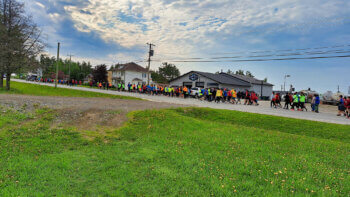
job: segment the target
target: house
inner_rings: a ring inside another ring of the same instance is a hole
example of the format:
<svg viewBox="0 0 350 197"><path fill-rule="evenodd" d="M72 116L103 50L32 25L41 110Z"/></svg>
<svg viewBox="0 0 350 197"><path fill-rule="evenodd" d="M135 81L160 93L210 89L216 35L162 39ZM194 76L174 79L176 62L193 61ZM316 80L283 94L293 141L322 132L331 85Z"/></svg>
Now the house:
<svg viewBox="0 0 350 197"><path fill-rule="evenodd" d="M108 79L112 84L116 86L119 83L124 83L126 87L129 83L137 85L138 84L147 84L148 82L148 70L145 68L133 62L130 63L117 65L116 68L111 69L108 73ZM150 75L150 84L153 83Z"/></svg>
<svg viewBox="0 0 350 197"><path fill-rule="evenodd" d="M185 86L189 88L195 87L206 88L221 88L234 89L237 91L244 91L246 90L253 91L260 95L264 97L269 97L272 93L273 85L262 80L259 80L255 78L246 76L232 74L222 73L217 74L205 72L195 71L191 71L170 81L170 86Z"/></svg>

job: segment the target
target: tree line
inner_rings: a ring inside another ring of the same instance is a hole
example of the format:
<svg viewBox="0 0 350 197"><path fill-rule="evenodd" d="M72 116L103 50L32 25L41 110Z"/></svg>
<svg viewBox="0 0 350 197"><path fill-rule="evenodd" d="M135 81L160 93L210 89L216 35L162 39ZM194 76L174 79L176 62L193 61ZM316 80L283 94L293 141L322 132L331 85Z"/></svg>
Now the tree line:
<svg viewBox="0 0 350 197"><path fill-rule="evenodd" d="M80 81L81 80L82 81L90 74L91 74L93 69L91 64L88 62L83 61L82 63L68 60L68 59L65 60L59 59L58 64L58 68L59 72L58 79L61 80L67 80L72 79ZM41 55L40 57L39 64L40 69L42 69L43 77L46 78L55 78L56 72L57 59L54 57L49 57L45 55Z"/></svg>

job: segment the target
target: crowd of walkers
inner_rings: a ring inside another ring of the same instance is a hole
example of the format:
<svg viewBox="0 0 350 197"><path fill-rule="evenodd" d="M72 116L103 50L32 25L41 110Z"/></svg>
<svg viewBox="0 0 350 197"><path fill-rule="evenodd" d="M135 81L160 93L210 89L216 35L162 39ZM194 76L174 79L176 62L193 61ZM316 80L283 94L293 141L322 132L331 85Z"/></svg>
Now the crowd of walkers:
<svg viewBox="0 0 350 197"><path fill-rule="evenodd" d="M146 94L154 96L158 96L163 95L163 96L183 98L186 99L190 97L194 97L202 101L214 102L219 103L226 103L250 105L259 105L258 103L259 95L252 91L247 90L243 92L232 89L220 88L200 88L192 89L185 86L183 87L173 87L157 85L133 84L129 83L126 87L123 83L116 84L116 87L108 83L101 83L96 84L97 88L104 89L112 88L118 91L126 91L135 93ZM94 86L94 83L90 82L90 87Z"/></svg>
<svg viewBox="0 0 350 197"><path fill-rule="evenodd" d="M349 120L350 118L350 97L343 97L341 94L339 97L338 108L338 112L337 116L342 116L342 115L346 116Z"/></svg>
<svg viewBox="0 0 350 197"><path fill-rule="evenodd" d="M76 79L73 79L69 80L58 80L58 84L72 86L83 85L82 81L74 80ZM55 79L47 78L38 78L36 81L44 83L55 83Z"/></svg>
<svg viewBox="0 0 350 197"><path fill-rule="evenodd" d="M294 94L292 93L288 93L282 97L279 93L273 93L270 98L271 102L270 106L276 108L283 108L283 109L295 111L295 110L300 111L308 111L307 106L306 108L307 98L308 98L306 94L302 92L295 92ZM350 118L350 97L343 97L342 94L339 98L338 105L338 112L337 116L345 115L349 120ZM312 112L319 113L319 106L321 102L319 94L314 94L312 97L311 103L311 108ZM280 103L284 100L284 106Z"/></svg>
<svg viewBox="0 0 350 197"><path fill-rule="evenodd" d="M289 110L289 107L293 112L294 110L301 111L308 111L305 104L307 101L307 95L306 95L302 92L299 93L297 92L293 94L291 93L287 93L284 97L283 99L280 94L281 93L274 93L271 97L271 102L270 106L275 108L282 107L281 101L284 100L285 105L284 103L283 109ZM320 98L318 94L315 94L311 103L311 107L313 112L319 113L319 109L318 109L320 102Z"/></svg>
<svg viewBox="0 0 350 197"><path fill-rule="evenodd" d="M259 95L253 91L237 91L233 89L219 88L196 88L195 90L187 87L173 87L156 85L134 84L128 84L126 87L124 83L119 83L114 86L110 83L106 82L97 82L97 83L90 81L87 85L91 87L97 87L100 89L110 89L118 91L124 91L143 94L146 94L154 96L161 95L171 97L187 98L194 97L202 101L221 103L225 103L251 105L258 105ZM273 93L270 98L271 102L270 104L271 108L281 108L294 111L308 111L306 106L308 95L302 92L296 92L294 93L288 93L282 97L280 93ZM346 97L340 96L338 104L338 117L343 115L350 119L350 97ZM311 111L319 114L319 106L321 102L319 94L313 94L311 102ZM72 86L83 85L82 81L72 79L70 80L59 80L58 83L64 85ZM55 79L45 78L38 78L38 81L45 83L54 83ZM284 102L284 106L282 106L282 102Z"/></svg>

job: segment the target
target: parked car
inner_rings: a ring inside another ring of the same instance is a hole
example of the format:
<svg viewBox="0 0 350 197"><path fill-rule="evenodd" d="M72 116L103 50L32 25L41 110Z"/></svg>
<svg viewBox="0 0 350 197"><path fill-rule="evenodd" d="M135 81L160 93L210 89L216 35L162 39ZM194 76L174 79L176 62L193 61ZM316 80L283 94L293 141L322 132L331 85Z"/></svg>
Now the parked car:
<svg viewBox="0 0 350 197"><path fill-rule="evenodd" d="M36 81L38 77L35 75L30 75L27 77L27 81Z"/></svg>
<svg viewBox="0 0 350 197"><path fill-rule="evenodd" d="M191 88L190 96L193 97L198 97L199 95L200 88L194 87L196 88Z"/></svg>

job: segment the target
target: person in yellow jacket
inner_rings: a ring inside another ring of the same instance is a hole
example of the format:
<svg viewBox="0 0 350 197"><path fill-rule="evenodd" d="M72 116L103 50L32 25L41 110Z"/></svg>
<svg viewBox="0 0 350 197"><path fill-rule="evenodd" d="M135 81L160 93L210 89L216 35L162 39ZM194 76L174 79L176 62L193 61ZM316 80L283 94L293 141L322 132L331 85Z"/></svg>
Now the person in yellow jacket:
<svg viewBox="0 0 350 197"><path fill-rule="evenodd" d="M230 99L232 99L232 103L235 104L236 104L237 93L236 92L233 88L231 91L232 98Z"/></svg>
<svg viewBox="0 0 350 197"><path fill-rule="evenodd" d="M223 93L224 92L220 89L219 88L216 92L216 98L215 102L219 103L222 99Z"/></svg>

